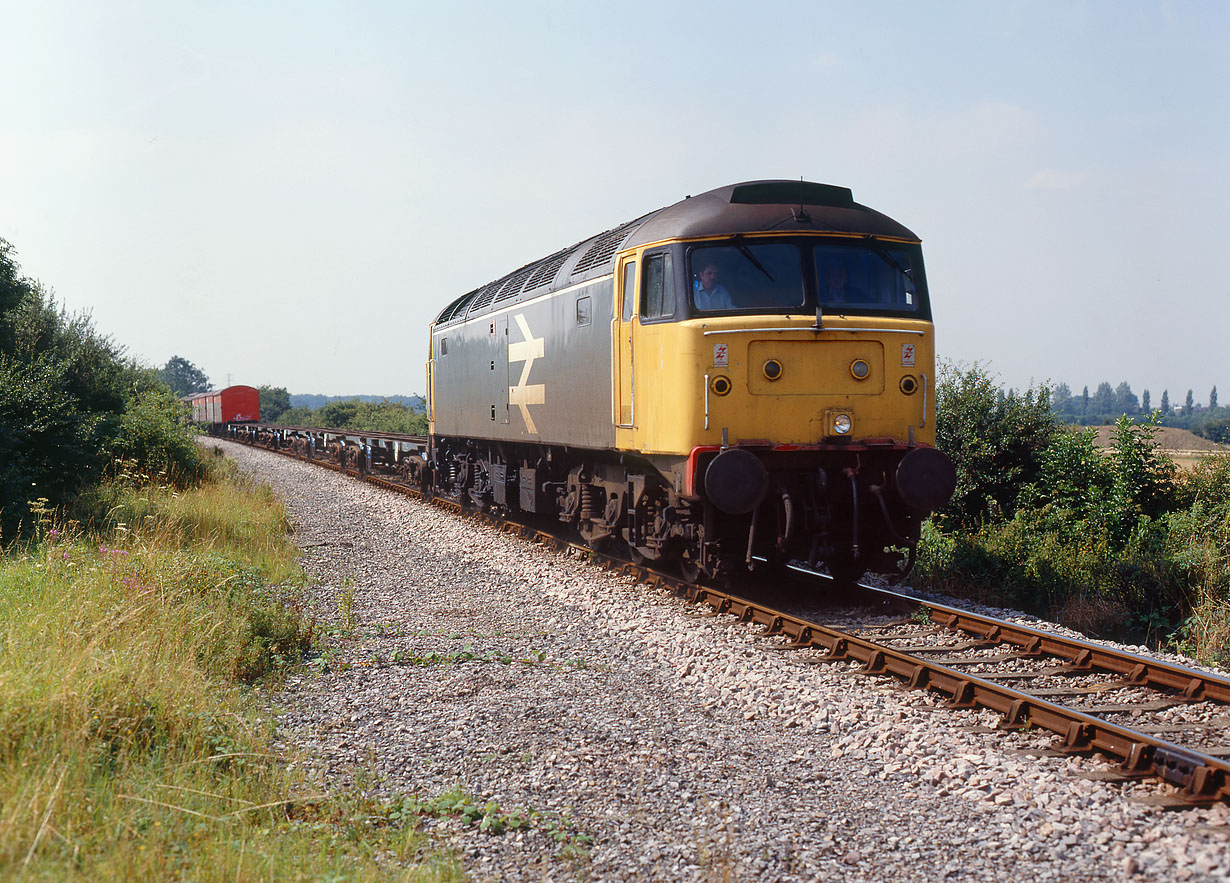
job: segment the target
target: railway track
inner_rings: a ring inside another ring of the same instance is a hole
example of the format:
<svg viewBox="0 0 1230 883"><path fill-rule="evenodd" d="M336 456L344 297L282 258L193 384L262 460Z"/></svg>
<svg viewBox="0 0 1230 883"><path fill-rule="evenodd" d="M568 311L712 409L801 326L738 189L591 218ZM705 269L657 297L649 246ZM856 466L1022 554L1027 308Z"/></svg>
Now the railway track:
<svg viewBox="0 0 1230 883"><path fill-rule="evenodd" d="M1125 781L1152 778L1168 785L1158 802L1178 806L1230 801L1230 678L1166 662L1156 658L938 604L881 588L860 585L856 613L798 607L798 592L780 608L771 605L774 593L782 599L780 582L733 593L718 587L697 585L607 553L594 551L553 533L474 511L456 502L437 498L432 501L515 534L563 549L579 549L601 564L710 607L715 615L727 615L761 627L765 636L781 638L781 648L802 653L817 663L856 663L866 675L893 678L906 688L938 692L952 708L986 708L998 713L1002 730L1042 729L1056 734L1055 752L1104 755L1118 764L1104 779ZM399 493L422 498L418 488L319 458L310 462ZM829 578L804 570L792 569L791 580L815 581ZM399 443L410 446L420 439L397 435ZM378 441L381 437L346 433L351 438Z"/></svg>

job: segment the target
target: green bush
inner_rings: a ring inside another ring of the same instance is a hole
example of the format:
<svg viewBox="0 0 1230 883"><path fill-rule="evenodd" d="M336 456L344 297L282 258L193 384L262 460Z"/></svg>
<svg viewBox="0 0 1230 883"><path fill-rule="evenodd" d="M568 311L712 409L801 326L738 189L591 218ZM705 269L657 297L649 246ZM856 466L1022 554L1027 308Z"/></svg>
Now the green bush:
<svg viewBox="0 0 1230 883"><path fill-rule="evenodd" d="M205 464L201 450L185 430L186 408L162 383L153 380L152 374L139 378L121 416L111 447L111 453L117 462L131 461L150 471L158 473L177 486L191 486L204 476Z"/></svg>
<svg viewBox="0 0 1230 883"><path fill-rule="evenodd" d="M970 366L942 363L937 388L937 446L953 459L957 475L956 489L950 502L938 515L950 527L970 529L983 522L1009 518L1015 513L1021 488L1035 480L1041 468L1043 456L1056 433L1056 421L1051 413L1048 388L1031 389L1023 394L1005 393L992 376L978 364Z"/></svg>
<svg viewBox="0 0 1230 883"><path fill-rule="evenodd" d="M54 509L68 505L79 494L95 485L110 462L122 463L146 475L159 475L182 484L199 480L204 466L183 422L181 406L152 372L123 357L122 348L95 331L87 315L68 315L39 284L20 275L9 244L0 239L0 539L13 539L21 528L31 528L33 507Z"/></svg>
<svg viewBox="0 0 1230 883"><path fill-rule="evenodd" d="M1038 394L1004 395L978 366L949 372L941 384L938 443L958 462L958 495L950 506L923 528L916 582L929 588L1017 606L1095 634L1163 643L1168 640L1208 660L1230 660L1230 456L1208 457L1185 476L1156 445L1157 417L1137 423L1124 417L1116 425L1111 449L1095 448L1093 432L1048 425L1040 412Z"/></svg>
<svg viewBox="0 0 1230 883"><path fill-rule="evenodd" d="M1222 444L1230 445L1230 417L1220 417L1213 419L1206 419L1196 432L1202 436L1212 441ZM1225 409L1218 409L1224 413Z"/></svg>
<svg viewBox="0 0 1230 883"><path fill-rule="evenodd" d="M66 387L65 369L48 357L37 357L28 363L0 353L0 537L12 537L21 524L29 526L31 504L39 499L57 506L99 474L101 465L99 454L102 415L82 410Z"/></svg>

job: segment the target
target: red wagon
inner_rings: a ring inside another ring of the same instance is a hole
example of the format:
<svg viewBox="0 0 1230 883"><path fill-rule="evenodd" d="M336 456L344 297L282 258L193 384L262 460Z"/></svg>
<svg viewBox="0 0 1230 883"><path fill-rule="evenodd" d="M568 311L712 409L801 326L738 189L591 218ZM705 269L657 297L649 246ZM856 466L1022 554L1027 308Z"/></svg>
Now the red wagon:
<svg viewBox="0 0 1230 883"><path fill-rule="evenodd" d="M220 390L196 394L186 399L192 410L192 419L195 423L211 425L246 422L259 422L260 412L259 391L254 387L239 385Z"/></svg>

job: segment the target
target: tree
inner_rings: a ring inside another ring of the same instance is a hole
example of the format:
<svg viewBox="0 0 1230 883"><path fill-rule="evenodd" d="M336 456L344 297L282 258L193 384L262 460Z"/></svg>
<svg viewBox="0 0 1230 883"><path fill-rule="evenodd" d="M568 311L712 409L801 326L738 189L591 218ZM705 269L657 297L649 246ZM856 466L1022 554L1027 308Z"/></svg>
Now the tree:
<svg viewBox="0 0 1230 883"><path fill-rule="evenodd" d="M1221 444L1230 444L1230 417L1211 420L1206 420L1199 429L1197 434Z"/></svg>
<svg viewBox="0 0 1230 883"><path fill-rule="evenodd" d="M1112 415L1115 411L1115 398L1114 391L1108 382L1103 381L1099 384L1093 397L1092 408L1093 413L1100 416Z"/></svg>
<svg viewBox="0 0 1230 883"><path fill-rule="evenodd" d="M13 246L0 237L0 354L11 351L14 343L10 312L29 296L33 288L33 283L20 275L20 269L15 260Z"/></svg>
<svg viewBox="0 0 1230 883"><path fill-rule="evenodd" d="M318 411L322 426L334 428L349 428L360 412L360 403L356 400L341 400L329 402Z"/></svg>
<svg viewBox="0 0 1230 883"><path fill-rule="evenodd" d="M1194 410L1194 401L1193 390L1189 389L1187 392L1182 412L1183 416L1190 416Z"/></svg>
<svg viewBox="0 0 1230 883"><path fill-rule="evenodd" d="M1138 401L1136 396L1128 383L1125 381L1119 384L1115 390L1115 410L1122 415L1135 415L1140 410Z"/></svg>
<svg viewBox="0 0 1230 883"><path fill-rule="evenodd" d="M1171 411L1168 394L1168 390L1164 388L1160 404L1160 410L1163 415L1169 415Z"/></svg>
<svg viewBox="0 0 1230 883"><path fill-rule="evenodd" d="M1075 401L1073 398L1070 387L1066 383L1062 382L1052 387L1051 397L1053 410L1056 414L1068 416L1072 415L1073 408Z"/></svg>
<svg viewBox="0 0 1230 883"><path fill-rule="evenodd" d="M1017 509L1017 499L1023 485L1036 480L1043 454L1057 430L1046 387L1006 397L994 378L981 366L943 364L936 390L937 446L952 458L957 471L957 486L952 499L939 515L956 526L972 527L984 522L1010 518Z"/></svg>
<svg viewBox="0 0 1230 883"><path fill-rule="evenodd" d="M195 393L207 391L210 387L208 376L186 359L176 355L171 358L159 372L159 376L176 395L182 397Z"/></svg>
<svg viewBox="0 0 1230 883"><path fill-rule="evenodd" d="M284 413L291 409L289 391L282 387L272 387L265 384L259 387L261 421L265 423L274 423Z"/></svg>
<svg viewBox="0 0 1230 883"><path fill-rule="evenodd" d="M1211 390L1209 396L1209 409L1212 410L1218 407L1217 387L1214 385Z"/></svg>
<svg viewBox="0 0 1230 883"><path fill-rule="evenodd" d="M1087 416L1089 412L1090 402L1090 395L1088 386L1085 385L1082 392L1080 410L1080 416L1083 418Z"/></svg>
<svg viewBox="0 0 1230 883"><path fill-rule="evenodd" d="M1141 411L1146 415L1151 412L1151 401L1150 392L1147 388L1143 390L1141 398Z"/></svg>

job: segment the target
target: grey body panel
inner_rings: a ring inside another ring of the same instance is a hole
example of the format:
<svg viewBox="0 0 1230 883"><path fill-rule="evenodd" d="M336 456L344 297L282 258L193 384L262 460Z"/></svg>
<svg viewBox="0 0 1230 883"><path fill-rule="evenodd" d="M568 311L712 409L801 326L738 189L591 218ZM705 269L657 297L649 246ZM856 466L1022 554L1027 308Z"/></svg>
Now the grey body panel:
<svg viewBox="0 0 1230 883"><path fill-rule="evenodd" d="M611 333L614 300L612 279L608 277L513 304L506 308L433 329L435 433L439 436L541 443L607 449L615 444L612 418L613 364ZM578 301L588 298L588 323L578 321Z"/></svg>

